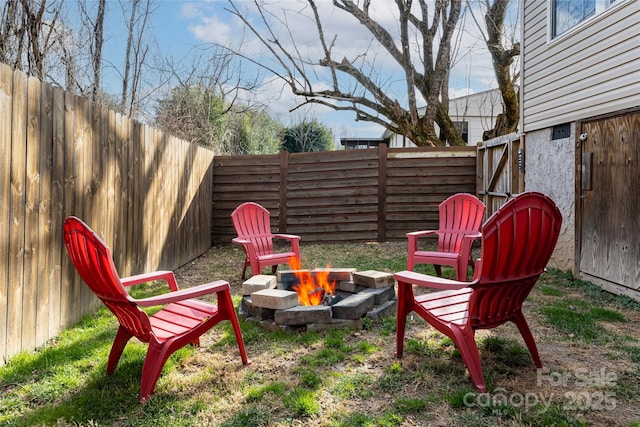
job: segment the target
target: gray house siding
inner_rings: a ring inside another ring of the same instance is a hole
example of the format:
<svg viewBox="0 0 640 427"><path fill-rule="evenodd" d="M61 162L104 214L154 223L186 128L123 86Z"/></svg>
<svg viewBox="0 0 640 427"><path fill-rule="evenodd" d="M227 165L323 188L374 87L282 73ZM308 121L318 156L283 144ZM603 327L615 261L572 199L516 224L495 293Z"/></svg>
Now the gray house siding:
<svg viewBox="0 0 640 427"><path fill-rule="evenodd" d="M621 0L600 14L587 20L554 40L550 39L548 8L550 2L537 0L524 0L522 79L523 132L528 132L640 105L640 0Z"/></svg>

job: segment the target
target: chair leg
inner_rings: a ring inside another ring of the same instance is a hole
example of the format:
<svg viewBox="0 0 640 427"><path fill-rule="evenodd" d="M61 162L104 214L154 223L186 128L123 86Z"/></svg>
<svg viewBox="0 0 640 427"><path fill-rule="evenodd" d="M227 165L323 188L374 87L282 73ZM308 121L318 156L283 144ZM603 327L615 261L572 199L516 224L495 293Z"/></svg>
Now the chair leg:
<svg viewBox="0 0 640 427"><path fill-rule="evenodd" d="M434 268L437 276L439 277L443 277L442 276L441 266L439 265L434 264Z"/></svg>
<svg viewBox="0 0 640 427"><path fill-rule="evenodd" d="M540 358L535 340L532 334L524 316L522 312L519 312L516 316L513 321L517 326L529 350L532 357L537 368L542 369L544 368Z"/></svg>
<svg viewBox="0 0 640 427"><path fill-rule="evenodd" d="M150 342L143 366L142 371L139 399L140 403L144 404L149 398L153 392L165 363L171 354L169 340L162 345L154 342Z"/></svg>
<svg viewBox="0 0 640 427"><path fill-rule="evenodd" d="M241 279L243 283L245 280L246 271L248 266L250 265L246 261L243 267L242 277Z"/></svg>
<svg viewBox="0 0 640 427"><path fill-rule="evenodd" d="M110 352L107 365L107 373L109 374L113 373L120 359L126 345L130 339L133 335L127 330L124 327L120 326L118 330L111 349Z"/></svg>
<svg viewBox="0 0 640 427"><path fill-rule="evenodd" d="M398 306L398 313L396 317L396 354L395 354L397 358L401 358L403 354L404 340L406 321L406 314L400 314L401 310L400 306Z"/></svg>
<svg viewBox="0 0 640 427"><path fill-rule="evenodd" d="M475 341L474 332L470 327L462 328L452 325L450 330L451 334L447 334L455 343L469 372L471 380L479 391L486 392L486 387L483 376L480 359L480 354L477 345Z"/></svg>
<svg viewBox="0 0 640 427"><path fill-rule="evenodd" d="M261 274L261 268L258 260L256 259L254 259L250 261L251 275L252 276L256 275Z"/></svg>
<svg viewBox="0 0 640 427"><path fill-rule="evenodd" d="M404 344L404 338L406 326L406 317L413 309L413 297L414 299L412 284L398 281L398 291L396 315L396 357L401 358L403 354Z"/></svg>
<svg viewBox="0 0 640 427"><path fill-rule="evenodd" d="M231 322L235 335L243 365L250 365L251 363L247 356L239 323L229 291L223 291L217 292L218 306L219 311L222 313L222 317L226 318Z"/></svg>

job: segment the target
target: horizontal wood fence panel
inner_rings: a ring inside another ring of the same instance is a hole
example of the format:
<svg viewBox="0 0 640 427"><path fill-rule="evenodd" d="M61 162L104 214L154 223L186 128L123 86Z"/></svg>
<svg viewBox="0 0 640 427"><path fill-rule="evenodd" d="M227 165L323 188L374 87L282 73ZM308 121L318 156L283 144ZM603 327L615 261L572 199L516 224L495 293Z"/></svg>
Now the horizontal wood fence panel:
<svg viewBox="0 0 640 427"><path fill-rule="evenodd" d="M265 202L269 201L265 197L271 196L276 197L276 202L279 189L279 185L267 185L253 184L255 185L250 185L234 190L221 192L220 194L214 193L214 204L226 202L226 203L231 209L231 211L237 207L239 201L243 200L238 197L244 196L249 200L261 200ZM239 187L234 185L233 187L237 188ZM220 188L219 184L216 188Z"/></svg>
<svg viewBox="0 0 640 427"><path fill-rule="evenodd" d="M377 211L377 194L371 194L369 195L358 195L352 196L347 199L347 203L339 206L335 204L327 203L327 199L319 197L312 199L307 198L307 199L298 198L287 203L287 209L296 208L302 208L311 210L316 209L321 209L323 208L332 212L339 212L339 211L355 207L360 209L369 206L373 206Z"/></svg>
<svg viewBox="0 0 640 427"><path fill-rule="evenodd" d="M322 214L315 213L311 215L297 216L290 215L288 219L289 226L300 226L299 229L303 228L310 225L309 219L313 216L312 215L322 219L322 222L328 222L332 223L331 227L333 227L337 224L341 223L347 227L348 224L377 223L377 217L378 219L377 211L373 212L363 213L353 213L349 214L343 213L338 214L336 213L322 215ZM316 226L319 230L321 227Z"/></svg>
<svg viewBox="0 0 640 427"><path fill-rule="evenodd" d="M378 154L369 150L363 153L341 152L330 152L323 156L318 156L313 153L296 153L288 156L286 199L287 214L285 227L288 233L300 235L304 241L318 241L326 235L333 235L336 241L346 241L375 240L377 236L377 215L368 217L362 213L345 214L343 209L355 205L367 207L371 210L377 206L378 200ZM298 208L309 210L322 206L327 210L325 214L310 213L303 218L293 217L295 210L289 211L289 201L295 201Z"/></svg>
<svg viewBox="0 0 640 427"><path fill-rule="evenodd" d="M254 174L242 174L244 175L251 176L252 180L265 184L270 184L274 185L279 186L279 170L274 172L267 172L260 174L252 173ZM216 177L216 184L235 185L241 188L243 184L242 182L238 182L238 174L234 175L230 174L228 175L221 175ZM227 188L224 190L231 190L232 187Z"/></svg>
<svg viewBox="0 0 640 427"><path fill-rule="evenodd" d="M74 215L86 221L111 248L116 266L123 276L159 269L174 269L205 252L211 245L212 152L169 136L22 73L0 65L0 365L22 350L33 350L98 306L98 301L80 279L70 262L62 241L62 223L67 216Z"/></svg>
<svg viewBox="0 0 640 427"><path fill-rule="evenodd" d="M377 188L372 186L371 187L349 188L335 187L337 188L322 188L299 190L288 190L288 196L298 200L307 199L314 204L318 202L332 206L339 207L337 206L347 205L351 203L350 197L355 196L365 196L370 195L377 196Z"/></svg>
<svg viewBox="0 0 640 427"><path fill-rule="evenodd" d="M270 210L272 217L278 218L280 182L280 160L278 155L257 155L253 156L216 156L213 161L212 212L212 239L214 243L228 244L236 234L230 219L231 212L239 205L245 201L250 200L260 204Z"/></svg>
<svg viewBox="0 0 640 427"><path fill-rule="evenodd" d="M329 172L325 171L319 171L314 174L303 174L297 173L288 175L289 179L289 188L316 186L322 185L327 187L338 186L363 186L377 184L378 180L377 170L370 169L350 169L348 175L348 179L346 178L344 170L338 170Z"/></svg>
<svg viewBox="0 0 640 427"><path fill-rule="evenodd" d="M301 235L301 243L400 240L405 240L407 231L436 228L438 224L438 206L446 197L459 192L474 193L476 188L476 147L392 149L382 146L372 149L290 154L285 152L271 156L251 156L252 160L248 163L245 156L233 156L217 157L214 161L213 243L228 243L236 235L230 220L230 213L243 202L253 201L261 204L271 212L272 230ZM243 173L247 164L251 164L252 174Z"/></svg>
<svg viewBox="0 0 640 427"><path fill-rule="evenodd" d="M438 206L446 198L452 194L463 192L475 193L476 175L475 170L476 156L474 146L454 149L431 149L399 151L391 150L388 161L386 211L386 239L391 240L406 240L406 233L410 231L436 229L438 225Z"/></svg>
<svg viewBox="0 0 640 427"><path fill-rule="evenodd" d="M363 204L353 204L339 207L327 206L315 206L311 207L306 205L302 207L295 207L289 206L287 210L291 219L302 216L302 217L306 217L314 215L332 215L337 216L345 214L365 214L370 213L377 214L377 206L373 206L373 203L370 203L371 207Z"/></svg>

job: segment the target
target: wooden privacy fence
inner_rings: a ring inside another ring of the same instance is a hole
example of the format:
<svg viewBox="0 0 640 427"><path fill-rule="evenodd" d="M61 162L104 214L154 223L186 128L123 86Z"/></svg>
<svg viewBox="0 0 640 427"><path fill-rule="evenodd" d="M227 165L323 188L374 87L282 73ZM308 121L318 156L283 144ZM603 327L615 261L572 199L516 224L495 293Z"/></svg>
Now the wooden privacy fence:
<svg viewBox="0 0 640 427"><path fill-rule="evenodd" d="M437 205L451 193L476 191L476 147L444 148L388 149L385 144L376 149L256 156L233 156L215 157L211 151L179 140L0 64L0 365L20 351L35 349L97 307L97 301L75 273L62 244L62 224L67 215L76 215L89 224L112 249L116 266L123 276L158 269L175 269L205 252L213 242L228 244L235 235L230 218L231 211L243 201L257 201L272 211L273 225L281 231L302 235L303 242L334 242L404 240L406 231L437 227Z"/></svg>
<svg viewBox="0 0 640 427"><path fill-rule="evenodd" d="M207 250L211 244L211 172L212 152L169 136L44 83L0 63L0 364L21 350L30 350L42 344L95 307L97 301L75 273L64 250L61 229L65 216L75 215L86 221L112 249L116 266L123 276L160 268L173 269L193 259Z"/></svg>
<svg viewBox="0 0 640 427"><path fill-rule="evenodd" d="M403 240L407 231L438 227L438 204L449 195L460 192L476 193L476 147L458 147L389 149L382 143L378 148L372 149L290 154L284 151L277 155L249 156L217 156L214 160L213 183L213 243L229 243L236 235L230 219L231 212L244 201L255 201L271 211L273 229L302 236L302 242L337 242Z"/></svg>

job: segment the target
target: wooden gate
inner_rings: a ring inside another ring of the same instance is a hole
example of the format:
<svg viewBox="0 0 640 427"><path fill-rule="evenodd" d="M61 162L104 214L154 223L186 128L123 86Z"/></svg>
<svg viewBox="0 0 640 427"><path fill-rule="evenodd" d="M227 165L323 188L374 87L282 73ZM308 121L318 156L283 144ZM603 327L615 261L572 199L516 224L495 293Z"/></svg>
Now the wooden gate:
<svg viewBox="0 0 640 427"><path fill-rule="evenodd" d="M636 298L640 289L640 199L638 187L640 180L640 111L634 111L578 123L577 177L579 194L576 204L578 212L576 228L577 234L576 257L580 275L612 292L626 294Z"/></svg>
<svg viewBox="0 0 640 427"><path fill-rule="evenodd" d="M477 158L477 195L486 205L485 219L489 217L513 195L524 192L524 137L516 134L510 134L487 141L478 145Z"/></svg>

